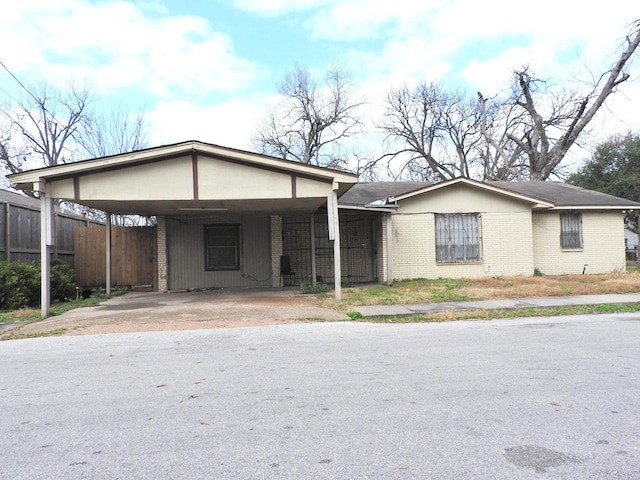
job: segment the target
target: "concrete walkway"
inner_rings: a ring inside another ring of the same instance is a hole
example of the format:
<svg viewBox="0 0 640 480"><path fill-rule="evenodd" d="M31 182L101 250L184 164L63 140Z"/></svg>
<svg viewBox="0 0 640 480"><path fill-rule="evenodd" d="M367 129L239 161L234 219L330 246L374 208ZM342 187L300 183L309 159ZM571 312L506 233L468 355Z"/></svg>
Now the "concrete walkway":
<svg viewBox="0 0 640 480"><path fill-rule="evenodd" d="M543 308L567 306L580 306L600 304L620 304L640 302L640 293L625 294L580 295L570 296L542 297L533 297L489 300L410 304L402 305L381 305L361 306L353 309L362 314L364 318L371 317L389 317L419 315L439 312L473 310L497 310L531 308Z"/></svg>

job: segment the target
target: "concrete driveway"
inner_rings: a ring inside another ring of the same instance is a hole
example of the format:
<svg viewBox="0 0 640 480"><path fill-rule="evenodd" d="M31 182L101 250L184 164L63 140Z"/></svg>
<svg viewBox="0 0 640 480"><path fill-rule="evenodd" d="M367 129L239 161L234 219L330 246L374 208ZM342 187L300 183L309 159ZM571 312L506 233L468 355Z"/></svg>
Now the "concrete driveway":
<svg viewBox="0 0 640 480"><path fill-rule="evenodd" d="M58 316L53 317L21 327L19 331L25 333L45 332L63 328L71 335L147 331L271 325L291 323L312 320L335 321L349 319L345 315L330 309L320 307L316 298L308 295L300 295L298 289L225 289L206 291L173 293L137 292L112 298L96 306L75 309Z"/></svg>

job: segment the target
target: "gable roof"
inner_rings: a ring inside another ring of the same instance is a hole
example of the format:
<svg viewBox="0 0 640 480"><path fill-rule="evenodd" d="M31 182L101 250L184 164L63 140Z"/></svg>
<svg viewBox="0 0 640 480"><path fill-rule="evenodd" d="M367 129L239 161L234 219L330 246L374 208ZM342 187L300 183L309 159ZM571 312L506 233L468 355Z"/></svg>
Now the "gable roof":
<svg viewBox="0 0 640 480"><path fill-rule="evenodd" d="M490 184L466 178L459 178L453 179L429 185L425 187L416 189L403 194L390 197L389 201L395 202L399 201L429 192L435 191L460 184L467 185L488 191L490 191L532 204L538 207L549 208L554 207L552 203L540 198L535 197L530 195L514 191L510 191Z"/></svg>
<svg viewBox="0 0 640 480"><path fill-rule="evenodd" d="M378 201L382 201L387 202L388 198L398 195L430 185L430 182L393 182L390 181L386 182L360 182L355 185L338 199L340 206L365 206Z"/></svg>
<svg viewBox="0 0 640 480"><path fill-rule="evenodd" d="M21 189L46 192L47 196L64 199L111 213L146 215L200 215L205 211L222 211L240 213L309 213L321 208L332 194L342 195L357 182L357 176L352 173L291 161L260 154L197 141L179 143L17 173L7 177Z"/></svg>
<svg viewBox="0 0 640 480"><path fill-rule="evenodd" d="M640 203L618 197L560 182L545 181L529 182L501 181L494 181L482 182L462 177L437 183L423 182L384 182L358 183L339 199L341 205L355 205L364 206L386 197L388 202L394 203L402 200L459 184L467 185L500 194L532 204L533 208L542 209L564 210L571 209L598 209L627 210L640 209Z"/></svg>
<svg viewBox="0 0 640 480"><path fill-rule="evenodd" d="M32 183L44 180L48 181L78 175L113 170L193 153L225 159L250 165L302 175L314 178L320 178L347 184L352 184L356 182L357 176L353 173L310 165L256 153L193 140L155 147L114 155L36 169L9 175L8 179L23 189Z"/></svg>

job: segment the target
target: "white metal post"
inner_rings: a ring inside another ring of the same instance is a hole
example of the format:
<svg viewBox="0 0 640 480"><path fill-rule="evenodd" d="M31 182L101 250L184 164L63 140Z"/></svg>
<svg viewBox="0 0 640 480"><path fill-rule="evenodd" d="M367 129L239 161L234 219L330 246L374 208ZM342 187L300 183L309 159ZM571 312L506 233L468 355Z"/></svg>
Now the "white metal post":
<svg viewBox="0 0 640 480"><path fill-rule="evenodd" d="M41 222L41 312L42 318L48 317L50 312L51 299L50 294L50 253L53 242L53 200L48 196L46 184L40 193L41 213L40 211Z"/></svg>
<svg viewBox="0 0 640 480"><path fill-rule="evenodd" d="M392 214L388 213L385 217L386 229L386 254L387 276L387 285L391 286L393 283L393 245Z"/></svg>
<svg viewBox="0 0 640 480"><path fill-rule="evenodd" d="M339 301L341 298L341 266L340 243L340 235L338 209L337 199L337 195L335 191L327 197L328 224L330 240L333 240L334 252L334 281L335 299Z"/></svg>
<svg viewBox="0 0 640 480"><path fill-rule="evenodd" d="M109 296L111 295L111 215L109 212L105 212L106 214L106 223L105 227L106 233L105 241L106 239L105 250L106 262L105 266L106 280L106 295Z"/></svg>

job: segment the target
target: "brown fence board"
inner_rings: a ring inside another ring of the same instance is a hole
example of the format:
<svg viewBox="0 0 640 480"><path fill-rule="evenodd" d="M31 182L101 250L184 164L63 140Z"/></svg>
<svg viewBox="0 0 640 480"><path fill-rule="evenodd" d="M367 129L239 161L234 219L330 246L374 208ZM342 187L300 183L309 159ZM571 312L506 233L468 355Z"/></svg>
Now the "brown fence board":
<svg viewBox="0 0 640 480"><path fill-rule="evenodd" d="M157 289L157 268L156 231L155 227L127 227L111 226L111 279L114 286L151 285ZM91 287L104 286L106 282L106 235L105 228L84 227L74 229L75 259L76 280L83 287Z"/></svg>

